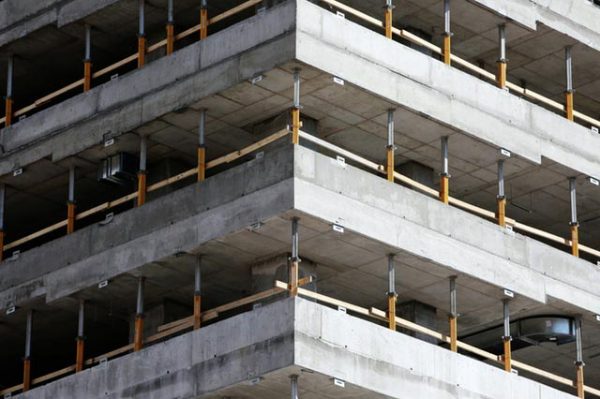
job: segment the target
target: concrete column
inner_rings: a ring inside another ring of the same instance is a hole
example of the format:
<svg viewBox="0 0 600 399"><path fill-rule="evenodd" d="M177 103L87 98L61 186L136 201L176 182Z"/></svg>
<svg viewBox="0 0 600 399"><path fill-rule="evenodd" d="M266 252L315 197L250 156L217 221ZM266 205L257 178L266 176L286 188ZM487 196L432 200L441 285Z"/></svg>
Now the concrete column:
<svg viewBox="0 0 600 399"><path fill-rule="evenodd" d="M503 342L504 352L503 361L504 359L504 367L505 371L510 372L512 371L512 354L511 343L512 339L510 327L510 314L509 299L505 299L503 302L503 314L504 334L502 338Z"/></svg>
<svg viewBox="0 0 600 399"><path fill-rule="evenodd" d="M90 90L92 85L92 65L91 42L91 26L87 24L85 26L85 44L84 67L84 80L83 91L86 92Z"/></svg>
<svg viewBox="0 0 600 399"><path fill-rule="evenodd" d="M505 24L501 24L498 28L499 36L499 53L498 64L497 83L499 87L503 89L506 87L507 75L507 69L506 46L506 28Z"/></svg>
<svg viewBox="0 0 600 399"><path fill-rule="evenodd" d="M294 83L293 106L291 111L292 141L293 144L299 144L299 131L301 126L300 119L300 107L301 109L300 100L300 69L296 68L294 71Z"/></svg>
<svg viewBox="0 0 600 399"><path fill-rule="evenodd" d="M449 319L450 329L449 327L450 335L450 348L453 352L457 352L458 348L457 343L457 320L458 316L457 307L457 303L456 276L452 276L449 280L450 284L450 312Z"/></svg>
<svg viewBox="0 0 600 399"><path fill-rule="evenodd" d="M76 210L75 195L75 166L71 165L69 169L68 197L67 204L67 234L73 233L75 229Z"/></svg>
<svg viewBox="0 0 600 399"><path fill-rule="evenodd" d="M202 296L201 289L201 265L202 259L199 255L198 257L196 257L195 271L195 275L194 304L194 329L199 329L201 326L201 294Z"/></svg>
<svg viewBox="0 0 600 399"><path fill-rule="evenodd" d="M299 398L298 393L298 375L292 375L291 377L290 375L291 383L291 399L297 399Z"/></svg>
<svg viewBox="0 0 600 399"><path fill-rule="evenodd" d="M198 166L197 164L198 172L197 179L199 182L205 180L206 176L206 117L206 109L200 109L200 116L198 132Z"/></svg>
<svg viewBox="0 0 600 399"><path fill-rule="evenodd" d="M145 58L147 51L147 47L145 27L145 0L138 0L138 17L139 21L138 38L138 68L142 68L145 64Z"/></svg>
<svg viewBox="0 0 600 399"><path fill-rule="evenodd" d="M577 375L576 380L577 395L580 399L585 397L584 384L584 365L583 356L582 333L581 331L582 327L582 319L579 315L575 321L576 345L576 363L575 361Z"/></svg>
<svg viewBox="0 0 600 399"><path fill-rule="evenodd" d="M573 85L572 54L572 47L568 45L565 49L565 56L566 78L565 103L565 114L566 118L570 120L574 120L574 89Z"/></svg>
<svg viewBox="0 0 600 399"><path fill-rule="evenodd" d="M6 187L4 183L0 183L0 263L4 258L4 247L5 225L4 217L5 215L5 201Z"/></svg>
<svg viewBox="0 0 600 399"><path fill-rule="evenodd" d="M81 372L84 368L84 344L85 340L84 331L85 307L85 302L82 298L79 303L78 320L78 331L76 339L76 372Z"/></svg>
<svg viewBox="0 0 600 399"><path fill-rule="evenodd" d="M387 38L392 39L393 35L392 31L393 19L393 0L386 0L385 13L384 20L385 34Z"/></svg>
<svg viewBox="0 0 600 399"><path fill-rule="evenodd" d="M395 280L395 258L393 254L389 254L388 257L388 322L388 326L390 330L396 331L396 308L397 296Z"/></svg>
<svg viewBox="0 0 600 399"><path fill-rule="evenodd" d="M497 207L497 215L496 213L498 224L503 227L507 226L505 218L506 214L506 202L505 189L504 166L504 160L498 160L498 169L497 173L498 177L498 184Z"/></svg>
<svg viewBox="0 0 600 399"><path fill-rule="evenodd" d="M23 362L23 392L27 392L31 387L31 344L32 336L33 314L33 310L29 310L27 314L26 328L25 345L25 354Z"/></svg>
<svg viewBox="0 0 600 399"><path fill-rule="evenodd" d="M577 212L576 185L576 177L570 177L569 180L570 202L571 216L570 222L571 236L571 243L572 255L579 256L579 232L578 230L579 226Z"/></svg>
<svg viewBox="0 0 600 399"><path fill-rule="evenodd" d="M450 176L449 172L448 151L448 136L441 137L441 155L442 169L440 181L440 187L439 198L443 203L448 204L449 202L449 180Z"/></svg>
<svg viewBox="0 0 600 399"><path fill-rule="evenodd" d="M7 67L6 87L5 108L5 126L11 126L13 117L13 99L14 61L14 57L12 54L8 56Z"/></svg>
<svg viewBox="0 0 600 399"><path fill-rule="evenodd" d="M388 181L393 182L395 181L394 174L395 167L394 154L395 150L394 119L394 109L388 110L387 131L387 177Z"/></svg>
<svg viewBox="0 0 600 399"><path fill-rule="evenodd" d="M174 49L175 38L174 29L174 15L173 0L168 0L167 11L167 16L166 33L167 39L166 50L166 54L169 55L173 53Z"/></svg>
<svg viewBox="0 0 600 399"><path fill-rule="evenodd" d="M291 239L292 243L288 282L289 284L290 296L294 297L297 296L298 289L299 269L299 264L300 260L299 255L299 240L298 223L299 219L295 217L292 220L292 226Z"/></svg>
<svg viewBox="0 0 600 399"><path fill-rule="evenodd" d="M446 65L451 65L451 39L452 35L451 28L451 13L450 0L444 0L444 32L442 52L443 56L443 60Z"/></svg>
<svg viewBox="0 0 600 399"><path fill-rule="evenodd" d="M144 315L144 294L145 278L141 276L138 280L137 298L136 309L135 323L134 340L134 351L140 351L143 346Z"/></svg>
<svg viewBox="0 0 600 399"><path fill-rule="evenodd" d="M207 0L201 0L200 17L200 40L205 40L208 35L208 15Z"/></svg>
<svg viewBox="0 0 600 399"><path fill-rule="evenodd" d="M147 178L146 174L147 168L147 140L146 136L140 136L140 154L139 163L138 180L137 207L142 206L145 202L146 198L147 186Z"/></svg>

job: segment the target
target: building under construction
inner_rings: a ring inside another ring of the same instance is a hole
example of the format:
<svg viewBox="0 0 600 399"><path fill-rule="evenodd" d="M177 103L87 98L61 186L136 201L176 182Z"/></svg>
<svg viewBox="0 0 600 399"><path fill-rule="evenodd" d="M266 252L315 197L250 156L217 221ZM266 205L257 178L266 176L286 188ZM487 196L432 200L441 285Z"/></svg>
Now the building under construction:
<svg viewBox="0 0 600 399"><path fill-rule="evenodd" d="M0 91L4 95L0 123L0 398L191 398L229 399L408 398L535 399L600 398L600 1L591 0L0 0Z"/></svg>

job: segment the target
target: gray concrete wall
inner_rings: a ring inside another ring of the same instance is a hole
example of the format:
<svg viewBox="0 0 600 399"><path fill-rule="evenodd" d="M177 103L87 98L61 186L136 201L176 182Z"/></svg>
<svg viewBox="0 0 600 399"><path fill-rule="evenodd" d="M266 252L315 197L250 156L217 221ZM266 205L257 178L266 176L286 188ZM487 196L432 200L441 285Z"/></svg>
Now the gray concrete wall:
<svg viewBox="0 0 600 399"><path fill-rule="evenodd" d="M116 216L112 222L106 225L95 224L21 254L16 260L3 262L0 272L0 309L5 309L11 303L18 305L34 298L43 297L50 301L73 293L102 281L182 251L193 251L203 243L244 228L256 222L288 211L293 206L293 150L290 145L265 154L261 159L256 159L212 177L201 183L192 185Z"/></svg>
<svg viewBox="0 0 600 399"><path fill-rule="evenodd" d="M0 3L0 47L1 47L34 31L48 25L55 25L59 27L83 18L120 0L6 0Z"/></svg>
<svg viewBox="0 0 600 399"><path fill-rule="evenodd" d="M530 238L510 232L494 223L442 203L438 200L399 185L388 183L384 178L367 173L351 166L338 166L327 157L299 147L296 154L294 208L302 212L330 223L343 219L345 228L370 238L494 285L500 288L505 288L545 304L551 297L596 314L600 313L600 297L596 288L600 285L600 270L593 264Z"/></svg>
<svg viewBox="0 0 600 399"><path fill-rule="evenodd" d="M575 397L536 382L439 347L350 316L341 312L303 300L298 300L296 306L295 364L331 376L393 398L424 398L447 399L467 398L476 399L569 399Z"/></svg>
<svg viewBox="0 0 600 399"><path fill-rule="evenodd" d="M130 354L32 390L16 397L29 399L74 398L89 399L98 398L196 398L207 393L263 375L272 371L292 365L294 358L294 300L283 300L231 318L144 349L140 352Z"/></svg>
<svg viewBox="0 0 600 399"><path fill-rule="evenodd" d="M600 147L600 135L592 133L590 129L569 121L561 115L548 111L528 101L512 95L492 85L412 49L387 39L382 35L362 27L303 0L299 0L296 55L299 60L365 89L390 101L401 105L498 147L506 148L523 157L537 163L545 157L585 174L600 177L600 162L596 149Z"/></svg>
<svg viewBox="0 0 600 399"><path fill-rule="evenodd" d="M0 164L0 176L45 157L57 161L103 142L106 136L114 136L130 131L167 113L192 104L205 97L228 88L257 74L273 68L293 58L294 46L295 3L288 2L237 24L202 41L175 52L171 57L165 57L148 64L143 70L137 70L58 104L0 131L0 143L5 151Z"/></svg>
<svg viewBox="0 0 600 399"><path fill-rule="evenodd" d="M587 0L474 0L478 3L531 29L536 29L539 22L595 49L600 51L600 7Z"/></svg>

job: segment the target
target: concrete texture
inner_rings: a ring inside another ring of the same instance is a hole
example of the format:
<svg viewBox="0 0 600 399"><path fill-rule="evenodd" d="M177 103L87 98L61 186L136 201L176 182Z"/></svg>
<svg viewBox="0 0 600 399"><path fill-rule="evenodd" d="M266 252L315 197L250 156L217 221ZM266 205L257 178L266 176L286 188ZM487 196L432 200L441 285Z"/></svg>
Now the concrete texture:
<svg viewBox="0 0 600 399"><path fill-rule="evenodd" d="M296 366L345 381L371 391L365 398L416 398L429 397L440 399L469 397L475 399L567 399L573 396L447 350L309 301L298 298L283 300L156 345L33 390L24 395L16 396L31 399L56 397L115 398L194 398L237 384L249 386L249 381L257 377L264 377L256 384L286 389L289 383L288 373L280 373L277 381L268 373ZM329 392L328 397L348 398L343 388ZM268 395L264 391L262 398L281 397ZM301 377L300 384L305 383L305 377Z"/></svg>
<svg viewBox="0 0 600 399"><path fill-rule="evenodd" d="M120 0L6 0L0 3L0 47L10 42L23 37L38 29L48 25L55 25L60 27L83 18L101 9L119 1Z"/></svg>
<svg viewBox="0 0 600 399"><path fill-rule="evenodd" d="M118 215L107 225L95 224L21 254L16 260L5 262L0 270L0 308L6 308L9 303L21 303L39 297L46 297L46 301L52 301L149 263L178 253L192 251L202 243L228 234L291 209L293 205L293 185L291 180L293 168L293 150L289 145L271 153L210 178L201 184L195 184L150 202L143 206Z"/></svg>
<svg viewBox="0 0 600 399"><path fill-rule="evenodd" d="M591 263L527 237L506 230L491 222L453 207L448 206L435 199L396 184L390 184L384 178L367 173L348 165L343 166L332 159L300 147L296 155L295 166L294 209L330 223L343 219L344 227L370 239L378 241L494 285L500 288L506 288L544 304L551 298L558 299L594 313L600 313L600 298L594 288L600 283L600 270Z"/></svg>
<svg viewBox="0 0 600 399"><path fill-rule="evenodd" d="M1 131L1 144L5 152L0 168L0 175L4 175L17 168L47 157L57 161L103 142L105 138L122 134L167 113L180 109L212 94L228 88L293 58L295 15L295 3L288 2L237 24L202 41L179 50L170 57L162 58L147 65L143 70L135 71L53 106ZM28 150L15 152L26 145Z"/></svg>
<svg viewBox="0 0 600 399"><path fill-rule="evenodd" d="M504 91L408 47L389 40L380 34L369 30L304 1L299 0L296 56L298 60L341 78L377 95L486 142L507 149L533 162L541 163L543 156L585 174L593 176L600 175L600 162L594 149L600 147L600 137L589 130L539 106Z"/></svg>
<svg viewBox="0 0 600 399"><path fill-rule="evenodd" d="M565 34L595 49L600 51L600 8L590 1L572 0L474 0L478 3L531 29L536 29L539 22L555 30Z"/></svg>

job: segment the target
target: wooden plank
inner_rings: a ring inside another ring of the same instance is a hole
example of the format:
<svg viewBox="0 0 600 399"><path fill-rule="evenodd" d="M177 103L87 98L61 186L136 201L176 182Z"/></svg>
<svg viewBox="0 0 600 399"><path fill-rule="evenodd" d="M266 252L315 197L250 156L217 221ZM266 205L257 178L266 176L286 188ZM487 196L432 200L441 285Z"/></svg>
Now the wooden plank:
<svg viewBox="0 0 600 399"><path fill-rule="evenodd" d="M50 373L40 377L32 379L32 384L37 384L42 383L46 381L54 379L63 375L68 374L75 371L75 365L72 365L56 371Z"/></svg>
<svg viewBox="0 0 600 399"><path fill-rule="evenodd" d="M106 202L88 210L82 212L76 215L76 220L79 220L91 215L117 206L137 198L137 192L135 192L122 197L112 201Z"/></svg>
<svg viewBox="0 0 600 399"><path fill-rule="evenodd" d="M23 389L23 385L21 382L21 384L10 387L3 390L0 390L0 395L4 395L18 391Z"/></svg>
<svg viewBox="0 0 600 399"><path fill-rule="evenodd" d="M256 5L263 2L260 0L249 0L218 15L208 20L208 25L213 24L232 16L238 13Z"/></svg>
<svg viewBox="0 0 600 399"><path fill-rule="evenodd" d="M92 77L95 78L100 77L109 73L127 64L132 62L137 61L138 55L137 53L127 57L122 60L115 63L98 71L94 73L93 73Z"/></svg>
<svg viewBox="0 0 600 399"><path fill-rule="evenodd" d="M352 304L323 295L303 288L298 288L298 294L305 297L311 298L324 303L335 306L344 308L355 313L364 315L369 317L369 310Z"/></svg>
<svg viewBox="0 0 600 399"><path fill-rule="evenodd" d="M366 14L348 6L343 4L338 1L334 0L320 0L324 3L331 5L336 8L345 12L345 13L353 15L369 23L379 27L385 27L382 21L378 19L372 17Z"/></svg>
<svg viewBox="0 0 600 399"><path fill-rule="evenodd" d="M478 207L470 204L464 201L451 197L449 197L449 202L450 204L487 218L494 219L496 218L495 212L489 211L483 208Z"/></svg>
<svg viewBox="0 0 600 399"><path fill-rule="evenodd" d="M14 115L16 117L23 115L29 112L30 111L34 110L39 107L37 106L35 103L30 105L15 112Z"/></svg>
<svg viewBox="0 0 600 399"><path fill-rule="evenodd" d="M66 227L67 223L67 219L61 221L43 229L22 238L5 245L5 250L11 249L44 235L51 232L61 228Z"/></svg>
<svg viewBox="0 0 600 399"><path fill-rule="evenodd" d="M569 386L573 386L574 382L570 379L562 377L546 371L540 369L526 364L519 361L513 360L512 363L513 367L521 370L526 371L539 376L553 381L562 384Z"/></svg>
<svg viewBox="0 0 600 399"><path fill-rule="evenodd" d="M196 25L180 33L175 36L175 39L178 40L182 39L197 32L199 32L200 28L200 25Z"/></svg>
<svg viewBox="0 0 600 399"><path fill-rule="evenodd" d="M424 47L438 54L442 54L441 48L405 30L392 27L392 33L393 33L422 47Z"/></svg>
<svg viewBox="0 0 600 399"><path fill-rule="evenodd" d="M147 187L147 192L151 192L159 189L186 178L197 175L197 167L192 169L188 170L164 180L158 182L151 185Z"/></svg>
<svg viewBox="0 0 600 399"><path fill-rule="evenodd" d="M237 160L237 159L265 146L289 134L286 128L272 135L253 144L242 149L220 157L213 160L209 162L207 162L206 167L208 169L213 168L222 164L228 163Z"/></svg>
<svg viewBox="0 0 600 399"><path fill-rule="evenodd" d="M513 226L516 229L530 233L549 240L555 242L566 245L570 245L570 240L555 235L529 226L518 222L515 222Z"/></svg>
<svg viewBox="0 0 600 399"><path fill-rule="evenodd" d="M465 60L453 54L452 53L451 58L452 62L463 67L484 77L489 80L493 81L497 80L495 74L491 73L484 69L472 64Z"/></svg>
<svg viewBox="0 0 600 399"><path fill-rule="evenodd" d="M106 353L87 360L85 362L86 365L93 365L94 363L98 363L103 359L110 359L119 355L127 352L133 350L134 344L133 346L133 343L122 347Z"/></svg>
<svg viewBox="0 0 600 399"><path fill-rule="evenodd" d="M412 179L397 172L394 172L394 178L399 181L419 190L424 192L432 196L437 197L439 193L438 191L430 187L416 181Z"/></svg>
<svg viewBox="0 0 600 399"><path fill-rule="evenodd" d="M581 120L589 123L592 125L600 128L600 120L595 119L582 113L578 111L574 111L573 113L575 117L581 119Z"/></svg>
<svg viewBox="0 0 600 399"><path fill-rule="evenodd" d="M584 386L584 391L590 393L599 397L600 397L600 390L588 386Z"/></svg>
<svg viewBox="0 0 600 399"><path fill-rule="evenodd" d="M164 46L166 46L168 40L164 39L152 45L147 48L147 52L150 53L155 51Z"/></svg>
<svg viewBox="0 0 600 399"><path fill-rule="evenodd" d="M34 105L38 106L42 105L59 96L73 89L83 86L84 82L84 79L81 79L68 85L59 90L56 91L39 99L35 101Z"/></svg>

